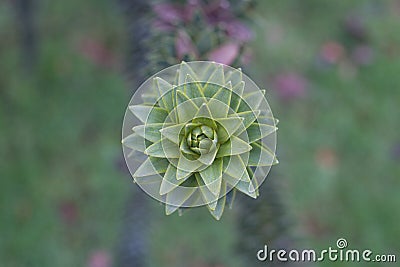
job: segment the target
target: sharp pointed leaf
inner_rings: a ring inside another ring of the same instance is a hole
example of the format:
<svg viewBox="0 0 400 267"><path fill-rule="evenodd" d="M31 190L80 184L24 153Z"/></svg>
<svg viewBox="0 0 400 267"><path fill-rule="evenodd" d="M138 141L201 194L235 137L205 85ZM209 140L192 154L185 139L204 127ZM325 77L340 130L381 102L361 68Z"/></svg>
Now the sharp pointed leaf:
<svg viewBox="0 0 400 267"><path fill-rule="evenodd" d="M227 80L225 81L231 81L234 86L241 82L243 80L243 76L241 68L239 68L228 72L225 79Z"/></svg>
<svg viewBox="0 0 400 267"><path fill-rule="evenodd" d="M147 94L142 94L142 96L143 104L148 105L154 105L158 100L158 95L157 95L153 93L145 93Z"/></svg>
<svg viewBox="0 0 400 267"><path fill-rule="evenodd" d="M184 182L190 176L188 176L184 179L182 179L178 181L176 177L177 177L177 168L170 164L168 167L161 183L160 190L160 195L162 195L166 194L170 192L176 188Z"/></svg>
<svg viewBox="0 0 400 267"><path fill-rule="evenodd" d="M219 64L217 64L217 67L216 67L214 72L212 73L207 81L208 82L203 85L204 95L207 97L211 97L216 92L209 86L213 84L215 85L219 85L222 86L226 84L225 80L224 75L223 65Z"/></svg>
<svg viewBox="0 0 400 267"><path fill-rule="evenodd" d="M145 143L145 139L141 136L135 133L132 134L126 137L122 140L122 144L127 147L137 151L144 152L146 148Z"/></svg>
<svg viewBox="0 0 400 267"><path fill-rule="evenodd" d="M178 169L178 174L181 172L185 173L189 173L194 172L204 165L200 162L196 160L188 160L185 156L181 155L178 161L177 167ZM178 175L177 180L182 179L180 175Z"/></svg>
<svg viewBox="0 0 400 267"><path fill-rule="evenodd" d="M234 201L236 197L236 193L237 191L234 187L226 196L226 204L228 205L229 209L232 209L233 207Z"/></svg>
<svg viewBox="0 0 400 267"><path fill-rule="evenodd" d="M249 141L249 143L252 143L263 138L276 131L278 129L274 126L264 124L252 123L247 129L247 133Z"/></svg>
<svg viewBox="0 0 400 267"><path fill-rule="evenodd" d="M257 117L257 121L261 124L266 124L276 126L278 125L279 121L277 118L272 117L272 115L261 115Z"/></svg>
<svg viewBox="0 0 400 267"><path fill-rule="evenodd" d="M176 93L177 105L177 109L176 107L179 122L182 123L186 122L192 119L199 109L197 106L186 94L179 90L178 89Z"/></svg>
<svg viewBox="0 0 400 267"><path fill-rule="evenodd" d="M228 157L224 157L224 173L225 173L239 181L240 180L248 182L250 181L250 178L246 170L246 166L242 159L239 155L235 155Z"/></svg>
<svg viewBox="0 0 400 267"><path fill-rule="evenodd" d="M215 210L217 204L218 196L218 195L213 194L207 187L204 183L203 179L201 177L197 172L195 175L197 183L198 183L202 196L203 199L208 206L211 210Z"/></svg>
<svg viewBox="0 0 400 267"><path fill-rule="evenodd" d="M167 168L169 164L168 160L160 158L156 158L148 157L136 171L133 176L134 178L148 176L163 173L165 173Z"/></svg>
<svg viewBox="0 0 400 267"><path fill-rule="evenodd" d="M210 110L207 105L208 104L203 103L200 107L200 108L196 114L195 113L195 118L211 118L211 119L213 118Z"/></svg>
<svg viewBox="0 0 400 267"><path fill-rule="evenodd" d="M205 184L212 193L216 195L219 194L221 184L219 180L221 180L223 163L222 159L216 159L213 163L213 164L208 167L200 172L200 175L203 180ZM214 182L218 181L217 183Z"/></svg>
<svg viewBox="0 0 400 267"><path fill-rule="evenodd" d="M244 128L243 130L241 126L241 131L237 132L236 134L238 135L250 126L257 118L260 112L260 111L258 110L254 111L248 111L234 114L228 117L232 117L234 115L240 117L244 119L243 122Z"/></svg>
<svg viewBox="0 0 400 267"><path fill-rule="evenodd" d="M233 93L231 98L230 106L233 111L237 112L240 105L245 85L245 83L246 82L242 81L236 85L232 88Z"/></svg>
<svg viewBox="0 0 400 267"><path fill-rule="evenodd" d="M185 83L187 75L189 74L193 79L198 80L197 76L193 70L186 62L182 61L180 65L179 74L178 86L179 85L181 85Z"/></svg>
<svg viewBox="0 0 400 267"><path fill-rule="evenodd" d="M189 199L193 194L196 190L195 186L191 188L189 187L184 188L186 189L180 190L174 190L168 193L167 192L166 199L166 210L166 215L170 215L174 212L185 203L185 201Z"/></svg>
<svg viewBox="0 0 400 267"><path fill-rule="evenodd" d="M166 117L168 116L168 112L165 109L157 107L140 105L136 105L132 106L129 106L129 108L134 115L141 121L144 123L160 123L164 122Z"/></svg>
<svg viewBox="0 0 400 267"><path fill-rule="evenodd" d="M184 91L187 96L191 99L199 98L203 98L204 96L203 90L202 89L202 85L197 81L190 75L188 73L184 86Z"/></svg>
<svg viewBox="0 0 400 267"><path fill-rule="evenodd" d="M205 67L202 73L201 77L201 81L203 81L205 82L209 80L211 76L215 71L217 67L217 63L216 65L215 62L209 62L207 66L208 67Z"/></svg>
<svg viewBox="0 0 400 267"><path fill-rule="evenodd" d="M216 123L217 121L221 126L218 127L217 130L218 141L221 143L225 143L239 128L244 120L243 118L239 117L230 117L228 118L224 118L216 119Z"/></svg>
<svg viewBox="0 0 400 267"><path fill-rule="evenodd" d="M231 185L236 189L245 194L253 198L257 198L257 194L256 194L253 186L251 182L238 181L228 175L224 175L224 181Z"/></svg>
<svg viewBox="0 0 400 267"><path fill-rule="evenodd" d="M250 167L246 167L247 171L250 177L252 177L251 182L248 187L249 192L251 193L255 193L258 198L259 195L259 189L258 191L259 186L257 178L254 174L254 173Z"/></svg>
<svg viewBox="0 0 400 267"><path fill-rule="evenodd" d="M153 157L166 158L178 158L180 157L179 146L173 142L165 138L162 138L162 139L157 142L156 142L147 148L144 153L148 155Z"/></svg>
<svg viewBox="0 0 400 267"><path fill-rule="evenodd" d="M178 125L174 125L167 127L162 127L164 128L160 129L161 135L165 137L171 141L177 144L179 144L179 140L180 134L182 130L185 125L183 124L176 124Z"/></svg>
<svg viewBox="0 0 400 267"><path fill-rule="evenodd" d="M252 148L252 149L249 154L248 166L270 166L278 163L277 159L274 153L268 148L259 142L255 142L251 144Z"/></svg>
<svg viewBox="0 0 400 267"><path fill-rule="evenodd" d="M154 80L155 86L158 90L160 97L159 103L160 107L161 107L169 111L173 110L174 106L173 96L173 85L162 79L163 78L156 77Z"/></svg>
<svg viewBox="0 0 400 267"><path fill-rule="evenodd" d="M235 136L232 136L227 142L221 145L218 152L216 156L218 158L226 156L242 154L247 152L251 150L252 148L248 143L239 138Z"/></svg>
<svg viewBox="0 0 400 267"><path fill-rule="evenodd" d="M150 123L152 124L147 124L135 126L132 130L137 134L142 137L152 142L156 142L160 140L161 139L161 135L160 131L163 127L167 127L171 125L173 125L169 123Z"/></svg>
<svg viewBox="0 0 400 267"><path fill-rule="evenodd" d="M220 220L224 210L226 201L226 184L227 183L223 182L221 188L221 194L219 194L223 197L219 198L219 199L216 206L214 210L209 209L209 210L211 214L216 220Z"/></svg>
<svg viewBox="0 0 400 267"><path fill-rule="evenodd" d="M224 87L221 87L213 97L209 100L208 104L207 104L214 118L226 118L228 114L229 110L229 103L230 105L232 91Z"/></svg>
<svg viewBox="0 0 400 267"><path fill-rule="evenodd" d="M263 99L265 99L265 90L258 90L243 96L244 101L247 103L248 107L249 106L254 110L258 109Z"/></svg>

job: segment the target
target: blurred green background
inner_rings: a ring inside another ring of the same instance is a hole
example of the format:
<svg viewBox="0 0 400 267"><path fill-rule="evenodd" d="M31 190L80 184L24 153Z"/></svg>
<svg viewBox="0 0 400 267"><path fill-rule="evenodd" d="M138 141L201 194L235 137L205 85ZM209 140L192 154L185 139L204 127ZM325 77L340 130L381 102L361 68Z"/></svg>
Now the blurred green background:
<svg viewBox="0 0 400 267"><path fill-rule="evenodd" d="M140 194L126 172L121 154L120 136L124 111L134 90L125 68L127 49L126 22L116 1L109 0L65 1L42 0L33 5L37 47L24 47L24 38L21 34L21 17L16 6L18 1L0 1L0 266L11 267L83 266L96 267L118 266L116 250L124 233L124 211L131 194ZM345 1L315 0L257 1L257 7L250 16L254 33L251 61L244 69L260 86L268 89L268 100L276 116L280 119L277 152L281 163L273 168L271 179L277 180L279 193L301 247L321 249L333 246L339 237L346 238L351 248L369 249L376 253L400 255L400 193L400 1L363 0ZM215 221L203 209L169 217L163 215L163 207L151 200L149 208L152 214L148 238L151 266L256 266L256 250L253 262L245 263L238 250L241 241L240 216L235 209L226 211L220 222ZM321 262L314 266L365 266L361 263ZM254 244L261 249L269 241L266 237L264 243ZM37 55L27 54L22 51L37 51ZM369 266L387 266L374 263ZM269 179L262 187L268 187Z"/></svg>

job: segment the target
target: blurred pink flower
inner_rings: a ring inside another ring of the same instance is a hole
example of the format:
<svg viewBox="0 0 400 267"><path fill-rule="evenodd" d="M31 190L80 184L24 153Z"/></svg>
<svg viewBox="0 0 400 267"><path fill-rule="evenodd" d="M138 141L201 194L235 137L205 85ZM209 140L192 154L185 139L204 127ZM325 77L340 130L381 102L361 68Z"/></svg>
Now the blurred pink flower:
<svg viewBox="0 0 400 267"><path fill-rule="evenodd" d="M213 25L220 23L220 22L229 21L234 18L234 15L231 10L229 1L225 0L216 0L206 5L203 5L203 11L209 23Z"/></svg>
<svg viewBox="0 0 400 267"><path fill-rule="evenodd" d="M273 86L276 91L280 97L284 100L290 100L295 98L302 97L306 94L306 90L308 85L306 78L299 74L295 73L281 73L274 78L273 82Z"/></svg>
<svg viewBox="0 0 400 267"><path fill-rule="evenodd" d="M109 253L105 251L100 250L92 253L89 258L87 264L88 267L110 267L111 265L111 259Z"/></svg>
<svg viewBox="0 0 400 267"><path fill-rule="evenodd" d="M166 3L162 3L154 4L152 8L157 17L154 23L154 27L160 30L170 31L174 30L176 25L180 23L187 22L191 21L193 17L194 12L199 6L196 0L190 0L186 5L182 5Z"/></svg>
<svg viewBox="0 0 400 267"><path fill-rule="evenodd" d="M356 47L355 48L352 52L352 58L355 63L359 65L367 65L371 63L373 59L374 55L373 49L370 46L366 45L360 45Z"/></svg>
<svg viewBox="0 0 400 267"><path fill-rule="evenodd" d="M341 44L334 41L330 41L322 45L321 49L320 54L323 60L331 64L335 64L337 63L343 58L344 54L344 49L342 45Z"/></svg>
<svg viewBox="0 0 400 267"><path fill-rule="evenodd" d="M209 60L228 65L232 64L238 55L239 53L240 48L238 44L236 43L226 43L217 48L210 52L210 53L208 57Z"/></svg>
<svg viewBox="0 0 400 267"><path fill-rule="evenodd" d="M153 10L157 16L157 18L165 23L174 24L175 24L180 21L183 20L184 15L184 9L182 6L166 3L158 3L153 6Z"/></svg>
<svg viewBox="0 0 400 267"><path fill-rule="evenodd" d="M187 55L193 56L193 57L197 58L198 52L197 54L197 50L190 37L184 30L180 30L175 41L175 45L176 53L178 59L181 60Z"/></svg>
<svg viewBox="0 0 400 267"><path fill-rule="evenodd" d="M227 35L231 37L233 39L238 40L236 41L246 42L250 41L253 37L253 32L246 25L239 21L235 20L231 20L231 21L227 23L226 27Z"/></svg>
<svg viewBox="0 0 400 267"><path fill-rule="evenodd" d="M212 26L220 25L225 30L228 36L235 40L245 42L251 40L253 36L252 31L244 24L235 18L235 16L231 9L229 1L225 0L214 0L207 4L203 4L196 0L190 0L184 5L165 3L160 3L153 5L153 10L157 17L154 23L154 27L160 30L167 31L172 31L176 28L177 24L186 23L193 21L195 12L197 10L204 16L208 24Z"/></svg>

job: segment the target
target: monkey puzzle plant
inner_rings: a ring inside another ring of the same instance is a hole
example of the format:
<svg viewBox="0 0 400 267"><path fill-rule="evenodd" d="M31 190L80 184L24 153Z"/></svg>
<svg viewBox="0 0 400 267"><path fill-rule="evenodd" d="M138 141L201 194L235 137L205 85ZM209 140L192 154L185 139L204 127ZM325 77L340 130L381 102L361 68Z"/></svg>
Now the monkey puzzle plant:
<svg viewBox="0 0 400 267"><path fill-rule="evenodd" d="M125 116L123 130L123 142L125 159L135 181L143 190L156 199L165 203L167 215L182 209L206 205L211 213L216 219L220 219L227 201L231 206L236 192L239 191L253 198L258 197L258 188L265 178L271 165L278 163L275 154L276 132L276 122L265 98L265 91L260 90L241 70L213 62L184 62L163 70L145 82L134 95Z"/></svg>

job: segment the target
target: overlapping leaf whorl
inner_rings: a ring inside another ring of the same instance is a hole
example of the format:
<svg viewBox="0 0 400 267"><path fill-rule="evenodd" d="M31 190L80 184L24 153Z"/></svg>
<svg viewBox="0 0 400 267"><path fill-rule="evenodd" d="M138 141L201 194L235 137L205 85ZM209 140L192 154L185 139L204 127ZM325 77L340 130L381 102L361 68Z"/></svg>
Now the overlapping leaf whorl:
<svg viewBox="0 0 400 267"><path fill-rule="evenodd" d="M217 219L221 217L227 200L232 203L236 190L255 198L258 194L258 188L265 178L271 165L278 163L275 155L276 131L276 122L265 98L265 91L261 91L248 77L242 74L241 70L212 62L182 62L181 64L165 69L148 80L140 87L131 100L124 121L123 135L124 155L135 182L150 195L166 204L166 213L170 214L179 209L206 205L213 216Z"/></svg>

